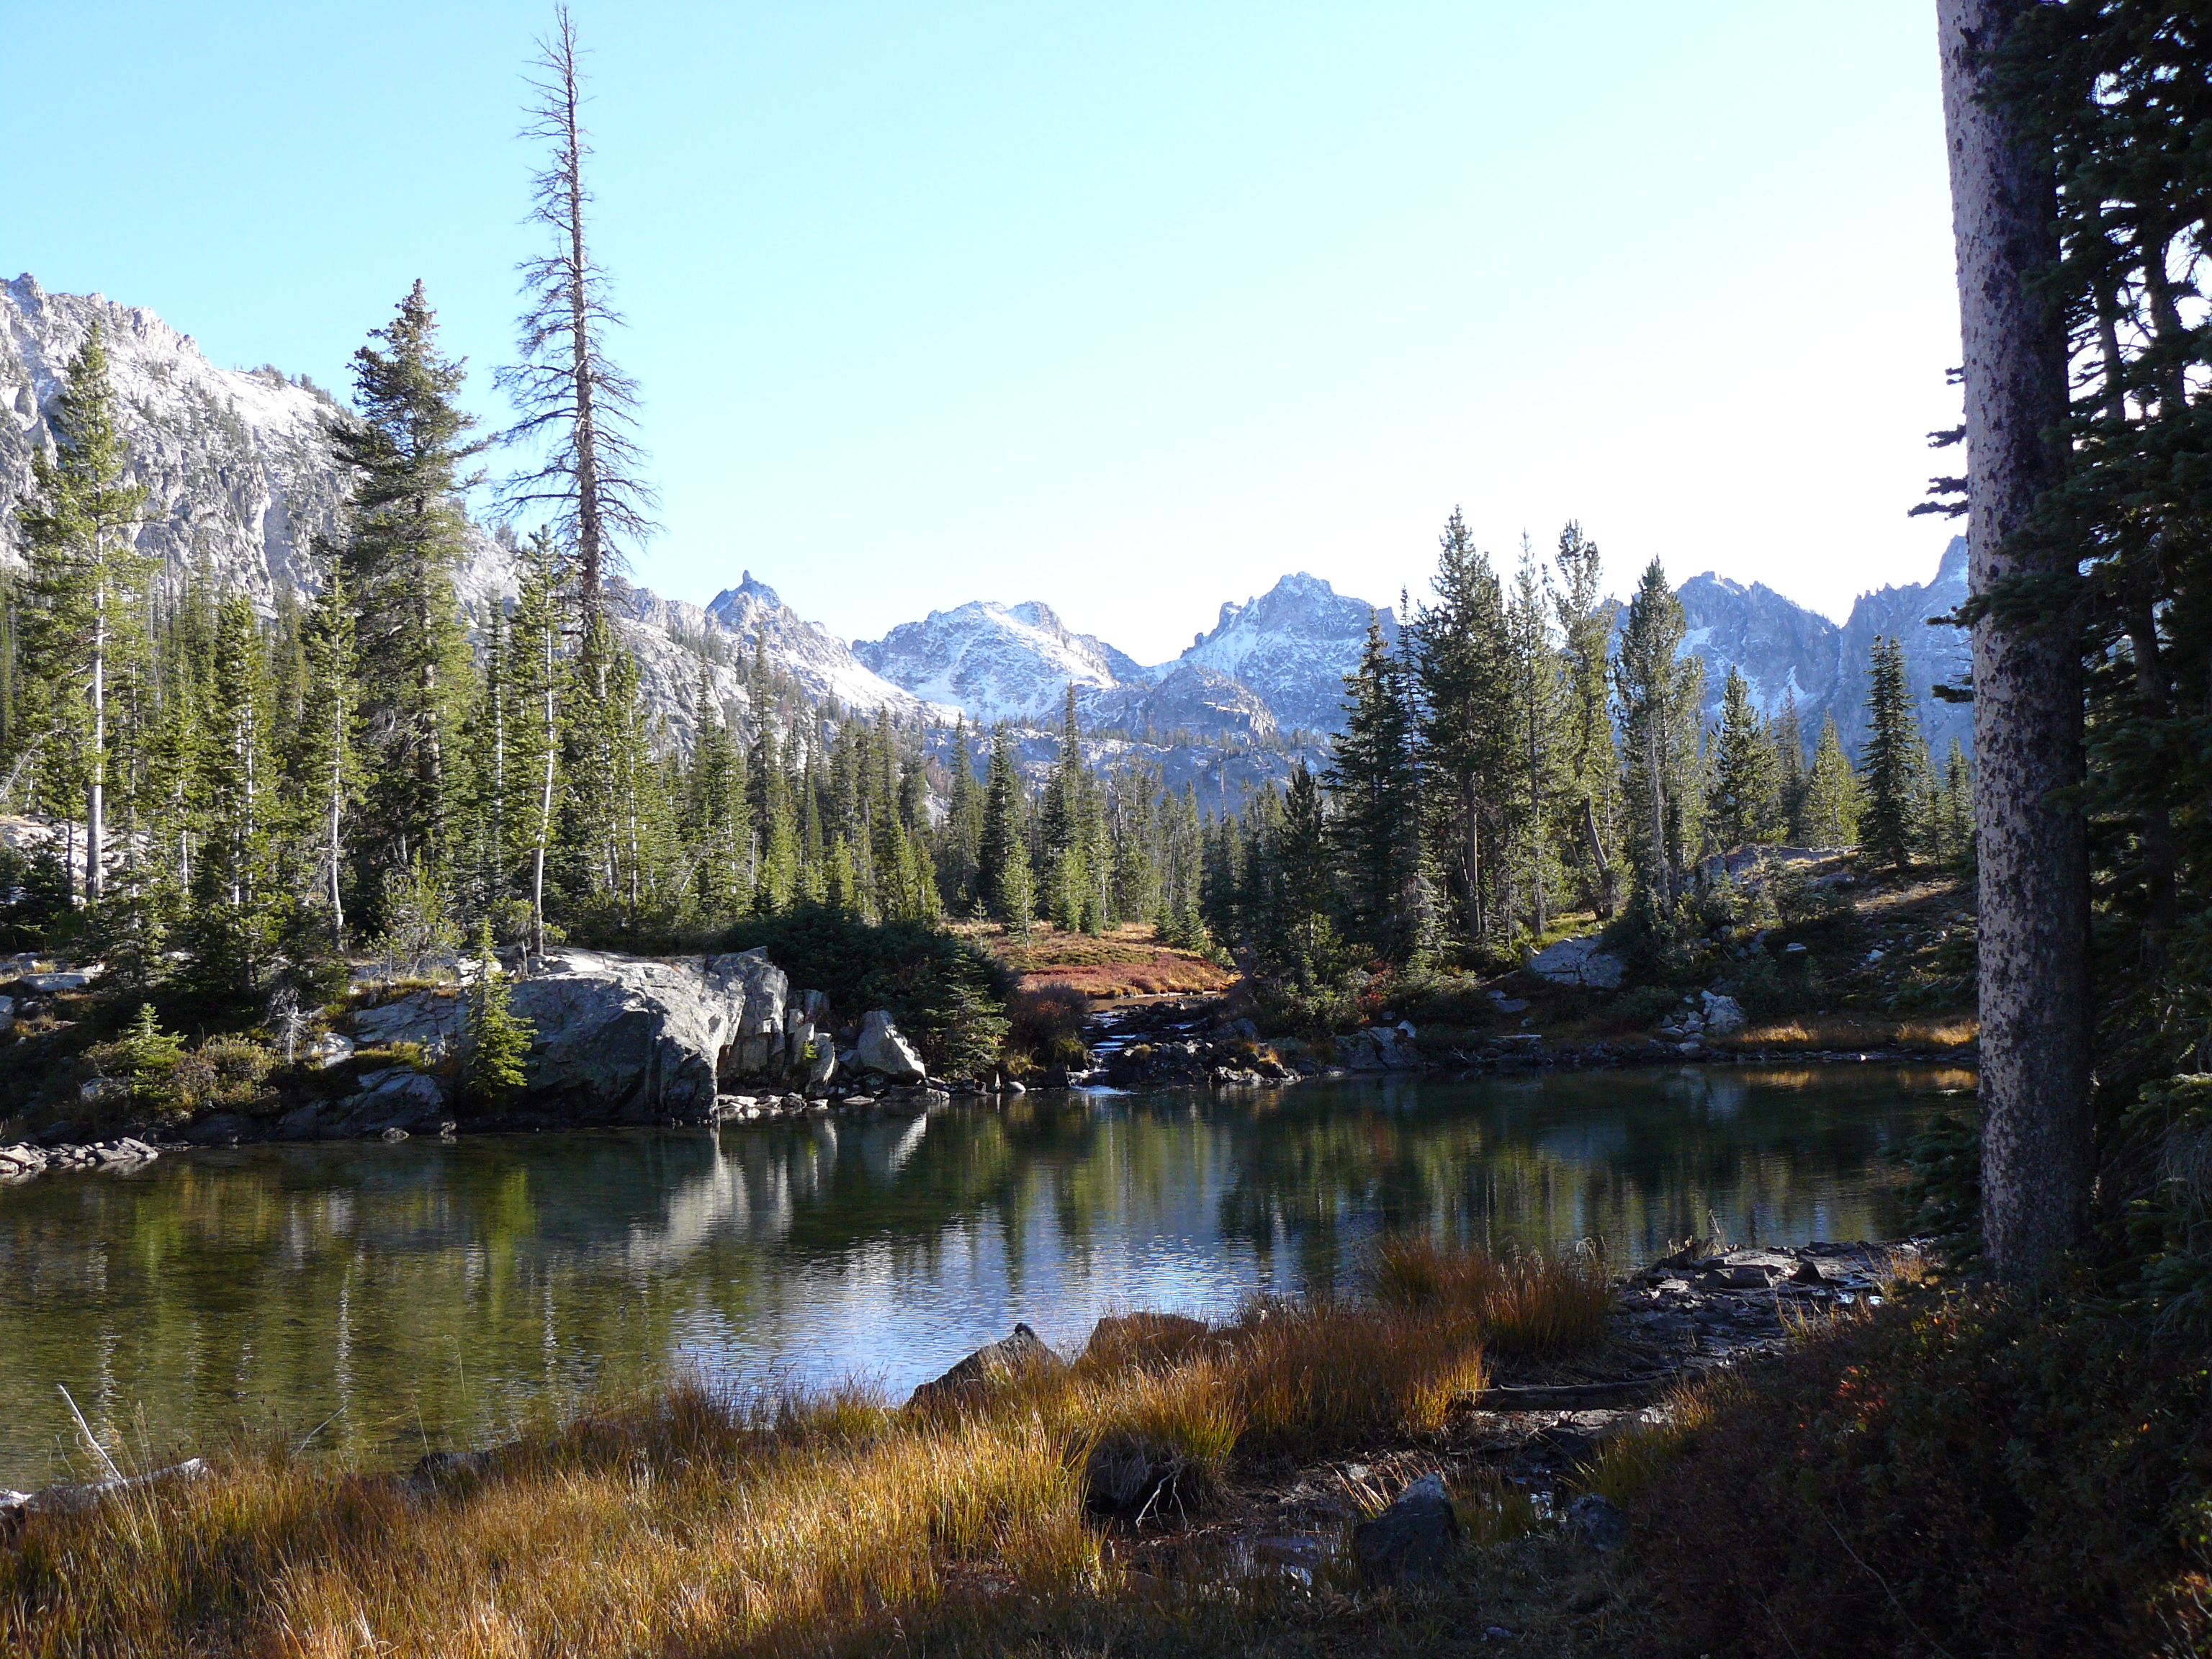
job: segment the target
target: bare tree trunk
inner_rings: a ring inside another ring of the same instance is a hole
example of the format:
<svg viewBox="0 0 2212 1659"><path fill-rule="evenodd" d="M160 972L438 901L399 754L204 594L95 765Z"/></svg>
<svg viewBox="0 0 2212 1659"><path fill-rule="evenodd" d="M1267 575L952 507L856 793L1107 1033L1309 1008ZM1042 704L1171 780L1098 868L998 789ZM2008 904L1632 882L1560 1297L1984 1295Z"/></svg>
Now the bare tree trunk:
<svg viewBox="0 0 2212 1659"><path fill-rule="evenodd" d="M88 903L97 902L105 892L103 853L105 840L105 774L106 754L106 667L109 635L107 580L104 571L98 573L91 668L90 694L92 731L87 781L87 822L85 892ZM95 561L102 555L95 546Z"/></svg>
<svg viewBox="0 0 2212 1659"><path fill-rule="evenodd" d="M2082 819L2064 797L2082 781L2082 704L2077 641L2068 620L2039 626L1985 616L1972 635L1979 913L1983 1230L1990 1266L2001 1280L2024 1285L2042 1281L2080 1234L2088 1199L2087 858ZM2027 0L1938 0L1939 37L1961 308L1969 477L1971 590L1978 596L2014 575L2036 573L2038 554L2013 544L2040 493L2057 480L2063 460L2057 434L2068 410L2067 352L2061 319L2026 284L2057 253L2055 173L1988 93L1992 56Z"/></svg>
<svg viewBox="0 0 2212 1659"><path fill-rule="evenodd" d="M1583 827L1595 874L1595 906L1600 921L1610 921L1616 906L1615 875L1605 854L1592 801L1585 795L1583 805Z"/></svg>
<svg viewBox="0 0 2212 1659"><path fill-rule="evenodd" d="M1464 864L1468 890L1468 925L1469 938L1478 939L1484 936L1483 916L1480 882L1480 817L1476 781L1470 775L1465 787L1465 830Z"/></svg>
<svg viewBox="0 0 2212 1659"><path fill-rule="evenodd" d="M550 627L544 629L544 767L532 866L532 956L543 957L544 947L544 927L543 908L544 877L555 787L557 736L555 696L555 630Z"/></svg>

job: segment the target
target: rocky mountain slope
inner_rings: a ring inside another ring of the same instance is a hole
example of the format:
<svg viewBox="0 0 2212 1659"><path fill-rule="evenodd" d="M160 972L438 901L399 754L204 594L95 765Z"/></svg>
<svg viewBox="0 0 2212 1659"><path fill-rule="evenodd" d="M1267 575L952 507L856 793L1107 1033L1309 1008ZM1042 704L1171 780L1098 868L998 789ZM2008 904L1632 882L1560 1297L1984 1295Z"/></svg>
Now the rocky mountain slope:
<svg viewBox="0 0 2212 1659"><path fill-rule="evenodd" d="M1011 606L978 600L894 628L881 641L854 641L852 653L876 673L921 697L958 708L981 722L1048 720L1059 718L1068 686L1081 692L1113 690L1145 679L1144 670L1133 659L1095 637L1072 632L1048 606L1033 601Z"/></svg>
<svg viewBox="0 0 2212 1659"><path fill-rule="evenodd" d="M1951 626L1929 627L1927 620L1953 611L1966 598L1966 545L1962 536L1949 543L1931 582L1891 586L1861 595L1841 627L1759 583L1747 586L1707 572L1687 580L1678 591L1689 627L1685 648L1705 661L1705 714L1717 721L1724 679L1732 663L1742 672L1762 712L1776 715L1794 695L1807 744L1816 741L1824 716L1833 713L1845 748L1854 753L1867 733L1868 665L1875 638L1893 635L1903 641L1911 684L1932 753L1940 763L1954 737L1972 750L1971 708L1936 700L1929 689L1936 684L1962 684L1969 676L1970 648L1965 631Z"/></svg>
<svg viewBox="0 0 2212 1659"><path fill-rule="evenodd" d="M620 582L611 585L617 629L641 662L647 696L676 742L689 746L708 699L725 718L744 714L747 672L756 652L808 702L891 715L948 758L954 721L1012 723L1025 769L1048 766L1066 691L1072 684L1097 760L1146 759L1176 789L1190 783L1218 806L1303 760L1326 764L1326 735L1342 728L1343 676L1356 666L1371 617L1395 643L1395 617L1304 572L1241 604L1229 603L1176 660L1147 667L1040 605L972 602L851 645L794 612L750 572L703 607ZM92 296L51 295L27 275L0 286L0 567L20 566L15 507L31 482L31 454L50 441L45 411L94 319L106 335L135 477L152 492L140 544L161 556L173 586L200 569L271 613L283 588L306 596L319 583L314 543L338 533L345 487L329 442L343 408L322 389L270 368L246 372L216 368L193 342L150 312ZM1969 726L1966 708L1930 701L1929 684L1964 679L1965 636L1923 623L1965 597L1964 542L1954 542L1934 581L1865 594L1841 628L1759 584L1747 588L1707 574L1682 585L1692 648L1708 662L1708 710L1716 711L1728 663L1740 663L1770 712L1794 691L1808 742L1832 708L1849 745L1864 735L1864 662L1877 633L1903 637L1935 752ZM472 617L514 595L519 560L510 536L476 532L460 586Z"/></svg>
<svg viewBox="0 0 2212 1659"><path fill-rule="evenodd" d="M1213 630L1199 633L1179 662L1212 670L1252 690L1265 701L1283 728L1334 733L1343 727L1344 677L1358 666L1371 620L1379 620L1386 640L1395 644L1399 629L1389 605L1376 607L1359 599L1337 594L1327 580L1299 572L1282 578L1273 589L1240 605L1224 602Z"/></svg>

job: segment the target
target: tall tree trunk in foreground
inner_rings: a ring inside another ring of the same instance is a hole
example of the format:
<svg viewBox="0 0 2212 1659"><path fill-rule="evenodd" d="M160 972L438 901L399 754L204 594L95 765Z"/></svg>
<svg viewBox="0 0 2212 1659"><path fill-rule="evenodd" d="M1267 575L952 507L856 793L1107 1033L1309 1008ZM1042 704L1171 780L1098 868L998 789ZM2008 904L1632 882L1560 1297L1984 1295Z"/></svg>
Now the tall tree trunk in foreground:
<svg viewBox="0 0 2212 1659"><path fill-rule="evenodd" d="M2062 797L2082 781L2082 693L2073 628L1985 615L1974 624L1972 645L1979 907L1983 1228L1990 1263L2001 1280L2026 1285L2043 1279L2080 1234L2088 1197L2087 857L2082 818ZM2063 464L2058 432L2069 412L2065 338L2060 319L2026 284L2057 255L2056 182L2049 157L2025 142L2006 110L1986 98L1992 57L2027 6L2022 0L1938 0L1939 39L1962 319L1970 506L1971 588L1978 596L2012 576L2035 574L2039 556L2013 544Z"/></svg>

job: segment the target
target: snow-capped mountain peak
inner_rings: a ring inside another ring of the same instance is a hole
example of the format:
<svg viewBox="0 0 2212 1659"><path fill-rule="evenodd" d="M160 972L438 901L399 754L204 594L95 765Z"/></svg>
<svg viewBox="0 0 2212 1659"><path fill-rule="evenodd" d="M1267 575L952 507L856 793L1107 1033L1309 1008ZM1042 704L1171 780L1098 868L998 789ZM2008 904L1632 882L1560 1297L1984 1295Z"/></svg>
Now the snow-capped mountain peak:
<svg viewBox="0 0 2212 1659"><path fill-rule="evenodd" d="M921 622L901 624L879 641L854 642L854 655L884 678L920 697L958 707L980 721L1048 720L1059 713L1071 685L1080 692L1111 690L1143 678L1143 671L1132 659L1093 636L1075 633L1048 606L1034 600L1010 606L990 601L972 601L949 611L933 611Z"/></svg>
<svg viewBox="0 0 2212 1659"><path fill-rule="evenodd" d="M1389 608L1337 593L1328 580L1301 571L1285 576L1267 592L1240 604L1224 603L1215 629L1197 635L1178 662L1205 667L1239 682L1261 695L1284 727L1332 732L1342 726L1343 678L1358 667L1370 621L1379 620L1386 639L1395 641L1398 624Z"/></svg>

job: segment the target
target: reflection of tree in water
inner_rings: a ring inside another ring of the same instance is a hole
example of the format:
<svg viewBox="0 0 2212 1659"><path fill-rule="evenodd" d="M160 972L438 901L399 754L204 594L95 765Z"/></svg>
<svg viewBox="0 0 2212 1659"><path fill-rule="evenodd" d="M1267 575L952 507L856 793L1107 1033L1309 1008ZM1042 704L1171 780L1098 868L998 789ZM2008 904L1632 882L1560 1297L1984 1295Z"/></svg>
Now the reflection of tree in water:
<svg viewBox="0 0 2212 1659"><path fill-rule="evenodd" d="M274 1413L302 1429L337 1411L324 1440L390 1455L495 1434L536 1397L641 1379L678 1354L755 1352L818 1333L824 1309L901 1310L954 1271L1001 1280L1017 1303L1026 1282L1080 1287L1148 1254L1257 1262L1261 1283L1329 1282L1346 1247L1383 1226L1546 1246L1593 1235L1637 1255L1705 1226L1712 1212L1741 1237L1881 1236L1900 1224L1893 1202L1866 1193L1866 1173L1926 1110L1895 1077L1836 1073L1785 1079L1726 1073L1311 1085L1278 1095L1057 1097L917 1119L820 1120L727 1133L596 1133L427 1144L249 1148L167 1159L129 1176L51 1176L0 1194L0 1484L26 1485L76 1452L54 1382L66 1382L103 1425L203 1443L213 1424Z"/></svg>
<svg viewBox="0 0 2212 1659"><path fill-rule="evenodd" d="M1905 1218L1866 1179L1927 1112L1931 1079L1866 1079L1838 1073L1761 1073L1686 1072L1655 1074L1592 1073L1421 1085L1419 1115L1408 1111L1407 1085L1309 1087L1239 1133L1233 1181L1220 1199L1220 1231L1264 1253L1287 1241L1310 1282L1328 1282L1340 1273L1346 1243L1392 1230L1431 1231L1492 1245L1557 1249L1585 1238L1602 1240L1616 1255L1646 1256L1719 1220L1734 1237L1881 1237L1895 1232Z"/></svg>

